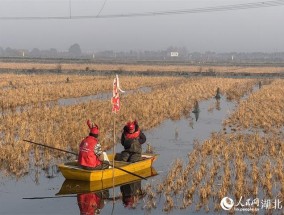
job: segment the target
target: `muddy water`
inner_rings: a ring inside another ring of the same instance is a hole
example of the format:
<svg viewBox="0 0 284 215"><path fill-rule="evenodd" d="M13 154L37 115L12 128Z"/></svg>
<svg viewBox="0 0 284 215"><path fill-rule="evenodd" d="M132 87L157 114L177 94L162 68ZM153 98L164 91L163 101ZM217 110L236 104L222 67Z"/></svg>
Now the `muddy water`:
<svg viewBox="0 0 284 215"><path fill-rule="evenodd" d="M186 161L188 152L192 149L194 141L197 140L201 142L208 138L212 132L221 130L222 126L222 122L226 117L226 115L233 111L234 104L226 101L222 97L219 103L214 99L198 103L200 112L198 117L193 112L188 117L176 121L168 120L164 121L161 125L150 131L145 131L147 138L147 142L152 145L156 153L161 154L154 166L159 175L148 179L147 181L141 181L142 188L148 183L152 183L153 185L163 179L173 162L177 157ZM60 189L64 181L63 176L54 169L46 173L42 172L38 175L36 168L27 176L18 180L13 179L6 176L1 175L0 180L0 215L24 215L36 214L40 215L51 214L76 215L80 214L80 210L78 204L76 195L72 195L68 197L54 196ZM104 201L104 207L101 209L100 214L122 214L126 215L135 214L163 214L163 201L157 200L157 208L147 212L144 208L144 200L140 199L135 209L130 209L124 206L120 197L115 203L109 199ZM113 194L113 189L109 190L109 196L120 196L120 187L116 187ZM188 214L193 212L192 210L174 210L171 214ZM122 151L121 146L117 146L115 151ZM35 197L42 197L39 199L23 199L26 198L33 198ZM194 212L198 214L202 214L203 212L200 213ZM147 149L145 144L144 149Z"/></svg>

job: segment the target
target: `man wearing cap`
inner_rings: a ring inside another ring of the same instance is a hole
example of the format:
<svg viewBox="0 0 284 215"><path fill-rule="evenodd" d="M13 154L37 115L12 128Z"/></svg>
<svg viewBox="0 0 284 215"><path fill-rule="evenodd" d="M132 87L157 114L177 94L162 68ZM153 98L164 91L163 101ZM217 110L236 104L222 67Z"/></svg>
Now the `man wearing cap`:
<svg viewBox="0 0 284 215"><path fill-rule="evenodd" d="M97 125L95 124L96 125L91 124L90 119L86 122L90 129L89 136L88 136L84 139L82 141L79 147L79 151L78 162L80 166L84 169L91 170L105 169L109 167L109 165L108 161L104 161L104 155L101 146L98 142L99 129Z"/></svg>
<svg viewBox="0 0 284 215"><path fill-rule="evenodd" d="M121 143L124 147L124 151L121 152L121 159L122 161L131 162L135 162L141 160L142 148L142 144L146 142L146 137L142 131L139 128L137 121L136 120L132 122L130 120L124 127L123 132L121 138Z"/></svg>

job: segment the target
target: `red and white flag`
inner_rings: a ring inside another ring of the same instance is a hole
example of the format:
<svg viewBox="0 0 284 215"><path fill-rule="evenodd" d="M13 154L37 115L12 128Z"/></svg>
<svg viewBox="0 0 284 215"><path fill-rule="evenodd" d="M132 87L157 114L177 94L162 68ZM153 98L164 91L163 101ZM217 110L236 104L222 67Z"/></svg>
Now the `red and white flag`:
<svg viewBox="0 0 284 215"><path fill-rule="evenodd" d="M112 104L112 112L115 113L119 112L120 108L120 102L119 91L122 92L126 92L122 90L121 91L119 84L119 79L117 74L113 82L113 95L111 100Z"/></svg>

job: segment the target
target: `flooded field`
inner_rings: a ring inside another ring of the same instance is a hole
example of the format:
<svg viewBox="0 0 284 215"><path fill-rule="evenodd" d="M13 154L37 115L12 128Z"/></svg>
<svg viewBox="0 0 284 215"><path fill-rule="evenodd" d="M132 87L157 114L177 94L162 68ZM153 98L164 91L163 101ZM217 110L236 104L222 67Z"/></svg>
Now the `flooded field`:
<svg viewBox="0 0 284 215"><path fill-rule="evenodd" d="M197 121L193 113L187 118L175 121L171 120L164 121L161 125L150 131L145 132L148 140L147 143L153 147L156 153L161 154L153 166L159 175L151 177L146 181L140 181L141 185L144 190L148 182L153 184L165 177L170 166L176 158L186 159L188 151L189 153L193 146L194 140L202 141L208 138L213 131L218 132L221 128L222 122L228 113L233 110L234 105L222 98L218 107L219 110L215 109L209 112L208 108L215 105L216 99L212 99L200 103L200 112ZM47 173L42 172L36 180L37 174L35 169L26 176L18 180L14 180L6 177L2 177L0 188L1 202L0 214L80 214L76 196L70 197L66 196L57 196L54 194L58 193L64 181L63 176L58 172L56 166ZM143 214L146 209L143 209L145 203L142 197L137 204L136 209L130 209L124 206L121 198L115 201L115 206L109 196L106 203L102 209L100 214L111 214L113 209L113 214L131 214L136 213ZM158 214L162 213L162 205L158 204L156 209L152 210L150 214ZM120 187L116 187L114 195L121 196ZM181 211L174 214L186 214L189 212ZM109 189L110 196L113 196L113 188ZM123 150L118 144L117 151ZM145 143L144 150L147 148ZM30 199L22 199L24 198L32 198Z"/></svg>
<svg viewBox="0 0 284 215"><path fill-rule="evenodd" d="M72 186L82 190L86 184L67 182L58 170L56 164L68 160L73 160L75 156L31 146L20 140L29 139L76 152L80 139L87 134L83 124L90 110L104 108L101 114L95 116L103 127L101 140L103 144L111 141L111 128L112 119L105 107L108 107L108 94L100 93L76 99L71 98L74 94L70 91L70 98L59 98L59 103L49 109L44 106L34 107L27 111L14 111L1 117L6 126L1 127L2 140L0 198L0 214L82 214L87 211L96 214L206 214L248 213L261 214L283 214L284 171L283 166L284 147L283 138L283 98L283 80L270 80L259 87L259 80L243 80L211 78L189 79L179 79L174 78L161 80L151 83L145 79L146 87L141 89L143 81L132 87L130 92L122 97L122 102L128 109L121 112L117 122L118 131L116 136L120 136L121 130L131 111L131 117L137 117L147 137L147 141L143 146L144 151L151 150L160 155L147 177L154 174L146 180L138 180L130 177L129 181L118 183L116 187L102 185L104 191L88 192L69 192ZM82 205L82 199L91 199L97 203L97 207ZM221 90L220 98L216 99L217 85ZM17 125L24 131L9 131ZM14 154L8 155L10 149L8 143L14 148ZM116 144L116 152L122 151L122 145ZM134 98L139 105L143 104L143 108L131 103ZM272 100L275 105L272 113L269 108ZM232 206L230 200L234 201L234 210L225 210ZM220 205L222 199L226 197L225 205ZM255 204L241 206L240 202L244 205L252 202L253 199ZM276 88L278 93L271 94ZM266 199L271 203L268 208ZM264 103L259 103L259 96ZM262 116L263 121L256 116ZM108 152L112 153L110 146ZM52 133L58 138L53 138ZM71 121L76 121L78 125ZM250 134L255 136L245 136Z"/></svg>

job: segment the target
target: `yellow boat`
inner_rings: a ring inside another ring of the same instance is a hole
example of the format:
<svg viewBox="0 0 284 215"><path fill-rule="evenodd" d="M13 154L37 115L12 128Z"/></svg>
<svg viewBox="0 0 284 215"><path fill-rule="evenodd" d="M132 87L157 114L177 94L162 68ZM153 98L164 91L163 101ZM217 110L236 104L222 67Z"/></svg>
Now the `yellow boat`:
<svg viewBox="0 0 284 215"><path fill-rule="evenodd" d="M69 162L63 164L59 164L58 166L61 172L66 179L78 180L85 181L100 181L114 178L127 175L129 176L132 175L126 172L129 172L135 174L140 171L148 168L152 167L153 162L157 159L158 155L159 154L148 154L144 153L143 155L142 153L142 160L134 163L125 162L121 161L114 161L114 167L116 168L110 168L102 170L87 170L83 169L78 166L77 161ZM112 165L113 155L108 154L108 157L110 161L111 166ZM138 179L140 177L134 176ZM117 157L120 154L116 154Z"/></svg>
<svg viewBox="0 0 284 215"><path fill-rule="evenodd" d="M112 188L114 185L114 187L132 183L137 182L142 180L138 178L137 177L130 174L127 177L123 176L119 176L114 178L110 178L105 180L99 181L88 181L90 182L75 180L65 180L62 185L60 191L55 195L60 195L77 194L84 193L95 192ZM153 177L151 176L156 176L157 174L156 170L154 168L150 167L136 172L136 174L146 178Z"/></svg>

